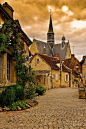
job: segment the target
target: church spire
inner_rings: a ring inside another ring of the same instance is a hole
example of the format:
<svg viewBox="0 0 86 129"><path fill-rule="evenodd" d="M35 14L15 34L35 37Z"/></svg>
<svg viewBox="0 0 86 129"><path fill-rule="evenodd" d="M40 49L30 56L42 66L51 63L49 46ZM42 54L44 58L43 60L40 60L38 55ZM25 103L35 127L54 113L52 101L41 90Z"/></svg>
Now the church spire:
<svg viewBox="0 0 86 129"><path fill-rule="evenodd" d="M47 42L50 46L52 50L54 43L54 36L53 27L51 14L51 9L50 12L50 16L49 27L47 35Z"/></svg>
<svg viewBox="0 0 86 129"><path fill-rule="evenodd" d="M53 27L51 14L51 9L50 11L50 19L49 26L48 33L53 33Z"/></svg>

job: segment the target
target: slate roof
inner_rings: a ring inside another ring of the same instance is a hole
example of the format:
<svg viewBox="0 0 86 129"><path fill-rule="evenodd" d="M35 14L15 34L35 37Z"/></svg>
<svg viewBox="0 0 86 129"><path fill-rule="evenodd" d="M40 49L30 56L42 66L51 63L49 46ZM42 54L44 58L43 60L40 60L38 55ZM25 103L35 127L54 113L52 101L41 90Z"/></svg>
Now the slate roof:
<svg viewBox="0 0 86 129"><path fill-rule="evenodd" d="M50 44L48 44L45 42L40 41L35 39L36 44L39 52L40 53L42 54L43 52L44 46L46 49L46 53L47 55L52 56L52 51L49 45Z"/></svg>
<svg viewBox="0 0 86 129"><path fill-rule="evenodd" d="M65 44L63 48L62 49L62 44L61 43L59 44L54 44L54 46L52 50L48 43L44 42L34 39L37 45L37 46L39 53L41 53L42 55L43 51L45 45L46 53L46 54L50 56L55 55L53 56L58 55L59 55L60 59L61 60L65 60L65 54L66 56L68 42L66 43Z"/></svg>
<svg viewBox="0 0 86 129"><path fill-rule="evenodd" d="M24 38L22 39L27 43L28 47L31 43L32 45L32 42L22 29L19 24L18 25L17 23L9 14L0 3L0 14L2 12L5 16L7 20L9 20L13 22L14 24L17 24L17 25L18 30L22 33ZM13 8L11 6L8 7ZM17 21L19 22L18 19Z"/></svg>
<svg viewBox="0 0 86 129"><path fill-rule="evenodd" d="M67 50L68 42L66 43L65 41L65 44L63 48L62 47L62 43L58 44L54 44L53 50L54 54L55 55L59 55L60 56L60 60L65 60L65 58Z"/></svg>

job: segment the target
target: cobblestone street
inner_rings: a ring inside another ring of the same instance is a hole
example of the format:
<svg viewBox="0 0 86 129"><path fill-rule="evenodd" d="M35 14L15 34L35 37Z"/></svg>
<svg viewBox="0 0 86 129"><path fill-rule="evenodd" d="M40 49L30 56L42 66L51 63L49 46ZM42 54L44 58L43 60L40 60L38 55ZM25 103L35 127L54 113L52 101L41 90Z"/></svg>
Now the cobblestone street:
<svg viewBox="0 0 86 129"><path fill-rule="evenodd" d="M15 112L7 112L9 113L4 112L0 113L0 129L86 129L86 101L81 99L78 99L78 89L70 88L56 88L54 89L48 90L45 95L40 97L37 99L39 103L38 106L35 107L30 109L26 112L20 111L13 113Z"/></svg>

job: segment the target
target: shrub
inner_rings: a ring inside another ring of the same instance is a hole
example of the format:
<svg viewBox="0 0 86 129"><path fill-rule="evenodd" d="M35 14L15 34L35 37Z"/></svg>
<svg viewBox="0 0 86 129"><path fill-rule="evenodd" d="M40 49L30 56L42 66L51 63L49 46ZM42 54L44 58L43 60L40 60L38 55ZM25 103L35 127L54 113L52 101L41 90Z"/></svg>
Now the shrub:
<svg viewBox="0 0 86 129"><path fill-rule="evenodd" d="M22 100L24 99L24 91L22 86L18 85L16 85L15 87L14 85L15 93L15 97L16 95L15 101Z"/></svg>
<svg viewBox="0 0 86 129"><path fill-rule="evenodd" d="M13 87L9 87L11 88L6 88L5 91L2 91L1 98L1 104L2 108L4 106L10 105L13 101L14 103L16 96L15 95L15 91Z"/></svg>
<svg viewBox="0 0 86 129"><path fill-rule="evenodd" d="M12 104L8 106L10 109L10 110L14 111L18 110L17 106L18 106L22 109L20 110L25 110L26 108L26 106L24 106L28 103L27 102L22 100L22 101L13 102Z"/></svg>
<svg viewBox="0 0 86 129"><path fill-rule="evenodd" d="M36 85L35 87L34 83L30 82L28 87L26 88L25 89L25 98L28 99L33 99L36 95Z"/></svg>
<svg viewBox="0 0 86 129"><path fill-rule="evenodd" d="M15 94L16 98L15 96L15 101L22 100L24 99L24 91L22 86L18 85L11 85L6 88L8 89L13 88L15 90Z"/></svg>
<svg viewBox="0 0 86 129"><path fill-rule="evenodd" d="M46 91L46 87L44 86L38 85L36 88L36 93L38 93L38 95L43 95Z"/></svg>
<svg viewBox="0 0 86 129"><path fill-rule="evenodd" d="M2 92L1 96L0 94L1 98L0 96L1 100L0 101L1 102L1 106L3 106L1 107L11 105L12 103L19 100L23 100L24 98L24 91L22 87L23 86L15 85L9 85L11 86L7 86L7 88L3 91Z"/></svg>

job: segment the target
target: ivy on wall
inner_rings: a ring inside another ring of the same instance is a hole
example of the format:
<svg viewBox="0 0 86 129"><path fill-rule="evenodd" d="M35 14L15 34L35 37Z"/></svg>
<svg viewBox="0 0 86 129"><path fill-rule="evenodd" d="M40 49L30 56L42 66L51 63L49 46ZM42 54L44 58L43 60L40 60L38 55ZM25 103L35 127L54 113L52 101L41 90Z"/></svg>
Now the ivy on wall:
<svg viewBox="0 0 86 129"><path fill-rule="evenodd" d="M19 32L17 25L15 24L11 21L5 21L1 29L0 30L0 57L2 57L2 55L3 51L7 48L8 50L11 45L13 49L14 60L15 62L15 67L17 78L17 84L22 85L24 89L25 85L25 83L28 81L32 81L32 78L28 72L29 69L31 72L31 66L30 69L28 65L28 67L25 65L23 64L28 60L28 56L24 56L24 53L26 53L26 50L24 50L24 47L23 34Z"/></svg>

